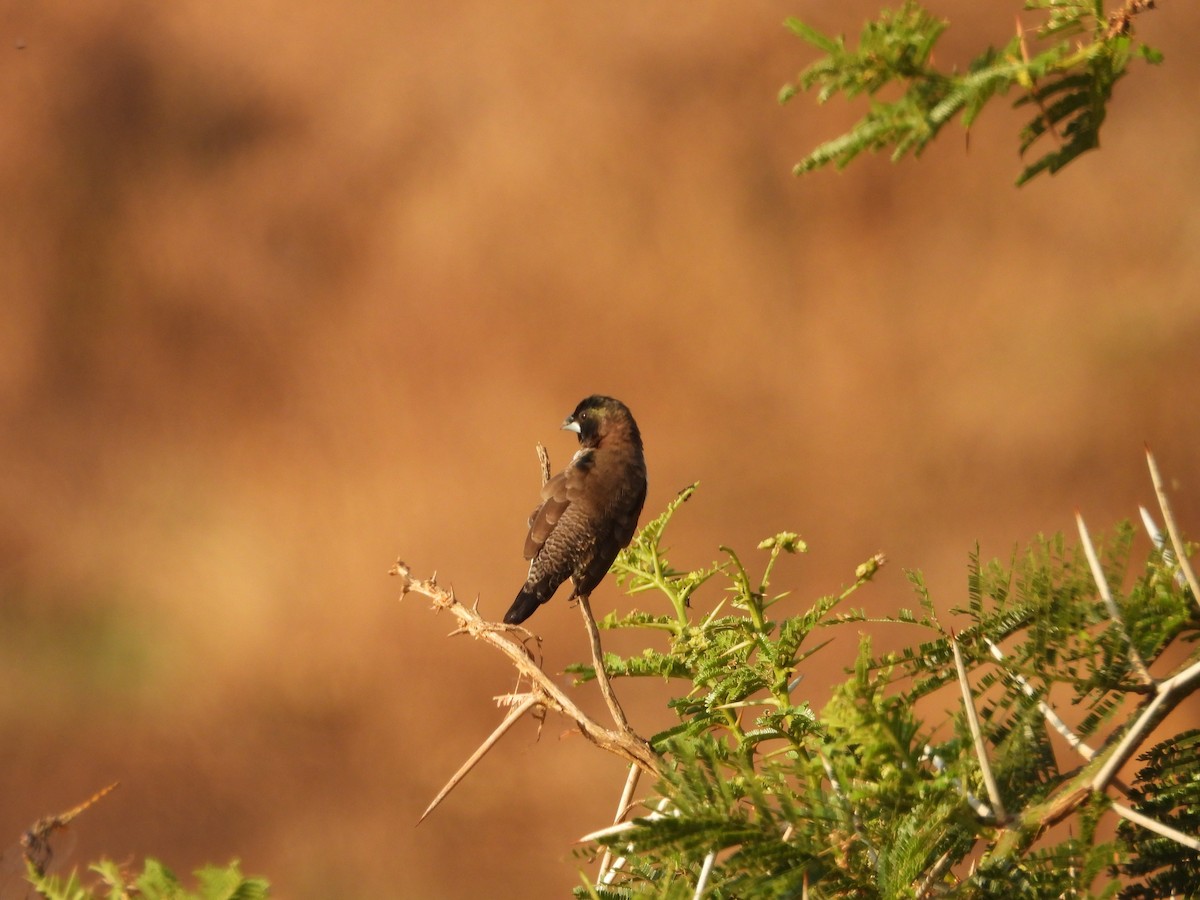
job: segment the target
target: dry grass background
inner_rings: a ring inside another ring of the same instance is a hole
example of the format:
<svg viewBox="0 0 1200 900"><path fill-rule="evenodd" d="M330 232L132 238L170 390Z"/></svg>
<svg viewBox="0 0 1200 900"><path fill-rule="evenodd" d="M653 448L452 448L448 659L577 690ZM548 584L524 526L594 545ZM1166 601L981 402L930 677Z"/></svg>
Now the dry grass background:
<svg viewBox="0 0 1200 900"><path fill-rule="evenodd" d="M178 870L238 855L286 896L561 897L576 880L571 841L611 817L623 772L557 723L520 726L420 830L412 825L439 785L500 718L489 699L513 686L509 671L411 598L401 605L385 572L397 554L500 615L521 583L523 524L537 492L536 440L564 462L573 442L555 427L585 393L612 392L633 407L648 443L651 514L687 482L702 488L673 529L676 562L698 564L786 527L801 531L813 550L779 574L803 598L836 589L871 552L884 549L894 563L858 601L882 610L911 603L901 568L922 567L941 604L962 600L968 550L1003 556L1035 532L1069 528L1075 506L1098 529L1152 500L1140 450L1148 440L1174 483L1178 517L1194 537L1200 527L1196 386L1200 368L1200 64L1192 51L1200 10L1167 0L1138 26L1169 60L1120 84L1099 153L1017 192L1016 113L990 110L965 146L952 131L918 163L867 159L847 172L792 179L790 164L849 119L850 108L774 104L775 91L812 57L779 24L794 13L830 30L856 31L872 3L564 4L120 2L58 5L12 0L0 12L0 252L5 314L0 336L0 835L72 804L114 778L124 786L82 821L77 855L157 856ZM939 4L955 23L943 53L960 54L1011 33L1013 4ZM588 653L579 616L559 601L534 618L553 670ZM817 702L853 652L850 632L821 654L807 686ZM648 733L666 722L659 687L624 692L632 719ZM595 596L598 613L627 602L610 584Z"/></svg>

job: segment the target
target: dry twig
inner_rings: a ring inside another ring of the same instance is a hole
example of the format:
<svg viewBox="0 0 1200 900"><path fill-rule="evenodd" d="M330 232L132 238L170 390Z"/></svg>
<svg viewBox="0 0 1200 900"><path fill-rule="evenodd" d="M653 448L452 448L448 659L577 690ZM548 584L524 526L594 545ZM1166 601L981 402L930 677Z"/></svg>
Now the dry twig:
<svg viewBox="0 0 1200 900"><path fill-rule="evenodd" d="M534 705L541 706L574 721L583 735L598 746L657 776L659 772L659 759L646 742L635 735L606 728L584 713L538 665L523 642L514 640L512 635L529 634L524 628L485 621L476 610L461 603L451 590L444 589L433 579L416 579L406 564L399 560L389 573L402 578L402 597L409 593L418 593L431 600L435 608L448 610L460 623L454 634L465 634L489 644L507 656L517 670L530 684L529 694L535 699Z"/></svg>

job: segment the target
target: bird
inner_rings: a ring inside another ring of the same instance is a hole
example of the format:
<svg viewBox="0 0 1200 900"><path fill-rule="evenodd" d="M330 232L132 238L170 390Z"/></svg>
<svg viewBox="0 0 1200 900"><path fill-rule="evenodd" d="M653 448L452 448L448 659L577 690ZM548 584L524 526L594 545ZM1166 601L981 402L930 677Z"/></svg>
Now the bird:
<svg viewBox="0 0 1200 900"><path fill-rule="evenodd" d="M589 596L606 574L621 549L630 544L647 494L647 474L640 431L630 411L621 400L594 394L582 400L562 424L562 429L576 432L580 447L564 470L546 482L541 492L541 502L531 515L523 555L530 563L527 579L502 621L515 626L529 618L541 605L549 601L563 582L570 578L574 586L570 599Z"/></svg>

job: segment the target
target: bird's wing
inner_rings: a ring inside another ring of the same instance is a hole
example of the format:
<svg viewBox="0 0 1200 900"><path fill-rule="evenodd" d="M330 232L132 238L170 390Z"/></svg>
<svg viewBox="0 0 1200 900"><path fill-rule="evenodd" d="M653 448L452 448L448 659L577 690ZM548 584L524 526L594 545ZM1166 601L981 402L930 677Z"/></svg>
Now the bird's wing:
<svg viewBox="0 0 1200 900"><path fill-rule="evenodd" d="M562 472L550 479L542 489L542 504L530 515L529 530L524 549L524 559L532 560L557 525L562 516L583 491L583 485L591 466L590 455L577 454L571 464Z"/></svg>
<svg viewBox="0 0 1200 900"><path fill-rule="evenodd" d="M616 512L613 532L618 544L618 550L628 545L637 531L637 525L647 495L647 487L644 478L637 492L632 498L632 502Z"/></svg>

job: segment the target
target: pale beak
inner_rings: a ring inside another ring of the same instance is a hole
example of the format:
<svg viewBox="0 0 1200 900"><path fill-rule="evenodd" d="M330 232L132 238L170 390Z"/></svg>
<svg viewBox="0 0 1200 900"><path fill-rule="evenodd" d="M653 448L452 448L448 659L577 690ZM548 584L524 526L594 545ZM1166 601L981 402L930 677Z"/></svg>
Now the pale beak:
<svg viewBox="0 0 1200 900"><path fill-rule="evenodd" d="M574 432L577 434L581 433L581 428L579 424L573 416L569 416L564 422L560 429Z"/></svg>

